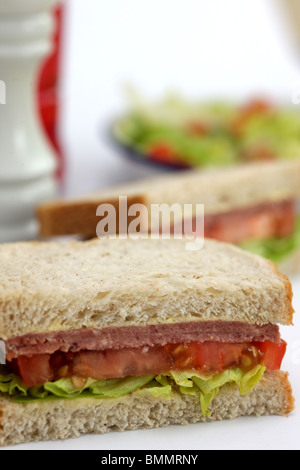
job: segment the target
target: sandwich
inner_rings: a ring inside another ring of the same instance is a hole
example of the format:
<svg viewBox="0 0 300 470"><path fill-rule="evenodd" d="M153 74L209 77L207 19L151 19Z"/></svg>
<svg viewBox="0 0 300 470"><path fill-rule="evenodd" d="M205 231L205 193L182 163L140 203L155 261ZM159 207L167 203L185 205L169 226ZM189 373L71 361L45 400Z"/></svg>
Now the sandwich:
<svg viewBox="0 0 300 470"><path fill-rule="evenodd" d="M293 409L294 400L287 374L280 369L287 345L280 335L278 324L291 325L293 320L292 289L288 278L281 274L273 263L228 244L207 239L201 251L185 251L185 240L167 240L96 239L88 241L18 243L0 246L0 336L6 347L6 364L1 366L0 381L0 446L7 446L31 441L73 438L85 434L179 425L237 418L241 416L288 415Z"/></svg>
<svg viewBox="0 0 300 470"><path fill-rule="evenodd" d="M41 238L48 238L69 235L79 235L85 238L95 237L97 225L101 219L96 215L99 205L108 203L115 207L118 220L120 211L119 196L127 196L128 209L136 204L143 204L148 209L149 221L148 228L152 231L150 216L153 205L169 204L170 208L174 204L179 204L183 207L189 203L194 209L197 204L205 204L205 237L235 244L253 253L266 257L277 264L280 271L290 276L298 272L300 267L300 222L297 205L300 194L300 161L293 162L256 164L232 168L202 171L197 170L170 174L133 183L71 200L61 200L43 204L37 209ZM183 221L179 218L172 217L173 228L182 225ZM188 216L193 219L193 212ZM126 231L128 226L122 229ZM120 231L120 225L116 229Z"/></svg>

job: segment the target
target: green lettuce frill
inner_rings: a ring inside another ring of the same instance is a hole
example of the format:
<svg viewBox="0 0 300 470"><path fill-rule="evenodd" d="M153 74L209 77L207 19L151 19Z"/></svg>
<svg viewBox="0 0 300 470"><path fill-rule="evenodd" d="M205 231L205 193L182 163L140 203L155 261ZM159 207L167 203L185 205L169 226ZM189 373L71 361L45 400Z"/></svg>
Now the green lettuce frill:
<svg viewBox="0 0 300 470"><path fill-rule="evenodd" d="M71 399L82 397L107 398L118 398L133 393L141 395L149 395L155 398L170 399L173 391L185 394L199 396L200 405L204 416L210 416L209 406L218 393L221 387L227 384L236 384L239 388L241 395L247 395L261 379L266 369L263 365L259 365L249 371L245 372L238 368L227 370L217 375L206 376L199 374L195 371L185 372L171 372L167 375L136 377L129 377L122 379L94 380L89 378L81 388L75 387L70 378L46 383L42 386L27 388L21 379L14 374L5 372L5 368L0 369L0 392L10 395L14 401L25 402L36 400Z"/></svg>

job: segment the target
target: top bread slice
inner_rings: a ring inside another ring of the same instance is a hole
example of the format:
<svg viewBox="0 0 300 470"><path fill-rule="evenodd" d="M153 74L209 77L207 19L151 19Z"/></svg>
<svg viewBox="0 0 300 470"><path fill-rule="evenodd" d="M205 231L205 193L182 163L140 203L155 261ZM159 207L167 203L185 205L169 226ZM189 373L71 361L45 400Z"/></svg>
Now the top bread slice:
<svg viewBox="0 0 300 470"><path fill-rule="evenodd" d="M145 204L148 208L153 204L191 204L205 204L205 214L217 214L227 212L231 210L252 207L265 203L272 203L285 200L294 200L300 198L300 160L284 162L280 161L201 171L197 170L165 175L101 191L97 193L70 200L61 200L44 204L39 207L37 212L39 221L41 237L45 238L64 235L80 235L88 237L96 235L96 226L100 219L96 215L96 210L100 204L108 203L114 205L118 215L119 203L119 196L128 196L128 207L137 203Z"/></svg>
<svg viewBox="0 0 300 470"><path fill-rule="evenodd" d="M259 257L247 253L234 246L206 239L203 250L186 252L185 240L124 240L96 239L89 242L41 242L0 245L0 338L4 339L29 333L75 329L83 327L102 328L114 326L142 325L194 321L240 321L254 324L281 323L285 325L291 324L293 315L291 284L285 276L279 273L274 264Z"/></svg>

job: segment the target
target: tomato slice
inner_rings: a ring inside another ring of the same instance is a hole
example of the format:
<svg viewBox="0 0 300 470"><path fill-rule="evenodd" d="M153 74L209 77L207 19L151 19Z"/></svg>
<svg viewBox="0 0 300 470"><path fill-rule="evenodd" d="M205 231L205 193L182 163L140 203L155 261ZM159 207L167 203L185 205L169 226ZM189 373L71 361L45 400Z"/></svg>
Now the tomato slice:
<svg viewBox="0 0 300 470"><path fill-rule="evenodd" d="M239 113L230 126L230 130L235 137L240 137L243 133L245 127L250 120L258 116L271 114L274 110L273 106L268 102L264 100L260 99L254 99L241 108Z"/></svg>
<svg viewBox="0 0 300 470"><path fill-rule="evenodd" d="M286 352L287 347L287 343L283 340L281 340L280 343L273 343L269 341L261 342L254 343L255 345L263 355L262 359L262 363L266 366L267 369L271 371L276 370L280 370L282 362Z"/></svg>
<svg viewBox="0 0 300 470"><path fill-rule="evenodd" d="M99 351L83 351L75 354L73 363L70 371L72 375L83 377L98 379L119 378L129 376L141 376L145 375L165 373L172 369L172 359L164 348L155 347L157 348L130 349L116 350L103 352Z"/></svg>
<svg viewBox="0 0 300 470"><path fill-rule="evenodd" d="M203 372L201 373L221 372L230 367L236 367L241 365L245 356L249 356L248 367L257 364L257 359L253 353L252 347L245 343L236 345L208 342L206 343L193 343L181 345L168 345L163 347L159 347L138 349L127 349L103 352L99 351L83 351L75 354L72 363L69 368L69 374L81 377L90 377L96 379L120 378L128 376L138 376L167 373L171 370L190 370L194 369Z"/></svg>
<svg viewBox="0 0 300 470"><path fill-rule="evenodd" d="M256 209L254 208L248 211L239 211L223 214L207 216L205 222L205 237L232 243L240 243L246 240L257 239L266 239L272 237L285 237L291 235L295 229L296 207L294 201L286 201L280 204L268 205Z"/></svg>
<svg viewBox="0 0 300 470"><path fill-rule="evenodd" d="M296 214L296 205L295 201L291 200L280 203L263 205L259 207L253 207L243 211L237 210L222 214L207 214L205 218L205 237L215 239L221 241L238 244L250 240L262 240L274 237L280 238L290 236L295 230ZM197 228L196 217L191 220L188 219L183 222L176 223L172 228L172 234L178 230L182 229L187 234L196 232Z"/></svg>
<svg viewBox="0 0 300 470"><path fill-rule="evenodd" d="M211 131L210 127L209 127L208 123L201 121L197 120L199 121L193 121L188 124L187 128L187 132L193 135L200 137L208 135Z"/></svg>
<svg viewBox="0 0 300 470"><path fill-rule="evenodd" d="M152 146L149 151L149 155L152 160L155 161L162 163L169 163L176 162L178 159L174 150L168 143L157 143Z"/></svg>
<svg viewBox="0 0 300 470"><path fill-rule="evenodd" d="M119 378L130 376L138 376L163 374L173 370L177 371L194 370L204 374L219 373L229 368L239 367L245 370L249 370L259 364L263 364L270 370L279 370L285 353L287 344L283 341L277 343L267 342L242 343L236 344L210 342L183 344L170 344L162 346L100 351L82 351L75 353L67 353L59 352L52 354L36 355L31 357L21 356L17 359L17 364L20 375L27 387L42 385L46 382L67 377L102 379Z"/></svg>
<svg viewBox="0 0 300 470"><path fill-rule="evenodd" d="M253 99L248 103L244 106L242 108L241 113L248 116L253 116L265 114L270 114L274 109L273 105L268 101L264 99L258 98L254 99Z"/></svg>
<svg viewBox="0 0 300 470"><path fill-rule="evenodd" d="M26 386L27 387L31 387L45 384L46 382L54 380L53 372L50 366L50 354L41 354L43 355L25 356L18 356L17 363L20 375Z"/></svg>
<svg viewBox="0 0 300 470"><path fill-rule="evenodd" d="M276 159L276 153L270 148L266 146L253 146L253 148L249 147L251 148L246 149L244 153L244 157L245 161L250 161L248 162L257 161L271 161Z"/></svg>
<svg viewBox="0 0 300 470"><path fill-rule="evenodd" d="M169 353L172 357L175 369L182 370L195 369L204 373L216 373L221 372L228 368L232 367L243 366L246 355L250 360L246 361L248 367L257 363L257 359L251 346L247 343L236 344L209 342L205 342L203 343L192 343L185 345L181 345L177 346L171 345L168 346Z"/></svg>

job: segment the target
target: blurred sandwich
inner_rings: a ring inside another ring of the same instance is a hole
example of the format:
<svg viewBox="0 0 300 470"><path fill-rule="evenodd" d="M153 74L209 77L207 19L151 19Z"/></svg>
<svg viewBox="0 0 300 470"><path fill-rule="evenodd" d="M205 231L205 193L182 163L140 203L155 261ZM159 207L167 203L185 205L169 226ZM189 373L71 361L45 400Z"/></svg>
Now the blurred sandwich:
<svg viewBox="0 0 300 470"><path fill-rule="evenodd" d="M279 272L274 264L230 245L206 239L204 249L194 252L186 251L184 240L130 240L94 240L89 242L47 243L23 243L0 246L0 336L6 345L6 365L0 369L0 446L31 441L77 437L81 434L99 433L228 419L251 415L287 415L293 408L293 399L287 374L280 370L286 347L279 333L278 324L291 325L293 316L291 283Z"/></svg>
<svg viewBox="0 0 300 470"><path fill-rule="evenodd" d="M281 271L289 275L298 271L300 266L300 226L297 205L297 201L300 195L300 162L294 162L257 164L221 170L197 171L175 173L118 187L105 191L71 200L62 200L41 205L38 210L41 237L54 237L68 235L79 235L85 238L96 237L96 226L100 219L96 214L98 206L103 203L114 204L118 219L119 213L119 196L128 196L128 207L138 203L145 204L151 214L151 204L193 204L205 204L205 237L236 244L249 251L267 258L278 264ZM173 228L183 223L183 220L173 220Z"/></svg>

